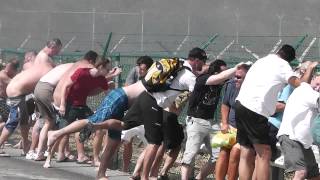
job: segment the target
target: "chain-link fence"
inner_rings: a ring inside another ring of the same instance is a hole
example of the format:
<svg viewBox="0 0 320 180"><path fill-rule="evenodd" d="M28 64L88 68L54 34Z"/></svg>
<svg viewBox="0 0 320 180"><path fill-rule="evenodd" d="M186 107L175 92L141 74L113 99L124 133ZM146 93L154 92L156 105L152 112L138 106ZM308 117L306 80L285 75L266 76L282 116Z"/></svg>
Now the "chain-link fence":
<svg viewBox="0 0 320 180"><path fill-rule="evenodd" d="M212 60L219 58L225 60L230 68L240 61L254 61L258 58L274 52L283 44L285 43L293 45L296 49L297 53L297 59L319 60L319 48L316 42L312 44L313 37L303 36L293 36L283 37L280 39L276 36L241 36L237 37L231 36L220 36L216 35L212 36L186 37L190 40L188 46L180 42L181 47L188 47L188 49L184 48L176 48L178 44L173 44L176 41L156 43L159 47L150 47L149 51L140 52L134 51L130 52L122 51L117 51L114 44L118 41L117 37L122 37L118 34L113 35L113 48L109 48L108 56L112 61L114 66L121 66L123 70L121 74L116 80L117 87L121 87L123 84L128 73L135 65L136 61L140 56L147 55L151 57L155 60L159 60L160 58L177 56L178 57L186 58L188 51L190 49L195 46L199 46L205 48L208 54L209 59ZM25 50L21 49L0 49L0 57L2 62L6 62L12 58L15 58L21 61L23 61ZM73 62L82 57L85 53L85 51L81 51L79 52L64 52L60 55L54 57L54 60L57 64L62 63ZM88 98L88 103L91 108L96 109L104 96L104 92L96 96ZM163 47L167 47L166 51L154 51L153 49L159 48ZM131 45L129 40L123 44L124 47ZM216 115L216 119L219 119L220 115L218 108ZM181 122L184 120L185 110L180 118ZM299 62L295 61L292 66L296 66Z"/></svg>

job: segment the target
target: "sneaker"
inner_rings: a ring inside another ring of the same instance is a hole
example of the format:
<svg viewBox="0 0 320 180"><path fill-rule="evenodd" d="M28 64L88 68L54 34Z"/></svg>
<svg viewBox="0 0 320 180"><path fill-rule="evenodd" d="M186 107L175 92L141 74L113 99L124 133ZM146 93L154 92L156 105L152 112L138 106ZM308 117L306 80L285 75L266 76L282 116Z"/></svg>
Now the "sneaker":
<svg viewBox="0 0 320 180"><path fill-rule="evenodd" d="M34 160L36 158L36 154L35 151L31 150L26 154L26 159L29 160Z"/></svg>
<svg viewBox="0 0 320 180"><path fill-rule="evenodd" d="M88 138L89 140L89 138L93 131L93 124L91 122L87 122L89 123L80 131L79 138L81 143L84 143Z"/></svg>
<svg viewBox="0 0 320 180"><path fill-rule="evenodd" d="M44 153L44 155L46 158L49 154L50 153L46 150Z"/></svg>

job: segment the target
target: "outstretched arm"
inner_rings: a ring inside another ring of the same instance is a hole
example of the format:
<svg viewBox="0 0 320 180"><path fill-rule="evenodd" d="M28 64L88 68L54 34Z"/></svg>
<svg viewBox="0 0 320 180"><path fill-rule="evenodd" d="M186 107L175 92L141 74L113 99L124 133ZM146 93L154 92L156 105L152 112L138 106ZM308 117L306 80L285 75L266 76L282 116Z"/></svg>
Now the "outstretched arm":
<svg viewBox="0 0 320 180"><path fill-rule="evenodd" d="M239 63L234 67L221 72L219 74L211 75L207 80L206 85L217 85L222 83L226 80L231 78L233 75L234 77L234 75L236 71L240 66L244 64L250 65L253 63L249 61L245 63L241 62Z"/></svg>
<svg viewBox="0 0 320 180"><path fill-rule="evenodd" d="M315 68L318 64L318 62L310 62L308 63L307 64L307 68L306 66L305 71L300 79L303 82L310 83L312 78L313 72ZM302 68L301 70L303 70Z"/></svg>
<svg viewBox="0 0 320 180"><path fill-rule="evenodd" d="M112 69L105 77L107 80L108 78L108 80L113 78L119 75L122 71L122 69L118 67L116 67Z"/></svg>

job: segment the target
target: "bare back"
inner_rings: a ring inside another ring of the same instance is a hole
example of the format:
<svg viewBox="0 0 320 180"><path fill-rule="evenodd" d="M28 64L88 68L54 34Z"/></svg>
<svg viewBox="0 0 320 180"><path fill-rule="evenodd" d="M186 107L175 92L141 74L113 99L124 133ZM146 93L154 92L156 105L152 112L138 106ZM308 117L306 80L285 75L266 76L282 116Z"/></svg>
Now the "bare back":
<svg viewBox="0 0 320 180"><path fill-rule="evenodd" d="M144 85L143 85L141 81L139 81L135 83L128 86L122 87L126 94L128 98L129 104L131 104L135 98L136 98L144 91L146 91L146 89Z"/></svg>
<svg viewBox="0 0 320 180"><path fill-rule="evenodd" d="M8 97L14 97L22 95L24 95L32 93L37 83L43 75L44 75L52 69L54 65L50 57L42 50L38 54L35 59L34 63L30 68L23 71L16 75L10 82L6 90Z"/></svg>
<svg viewBox="0 0 320 180"><path fill-rule="evenodd" d="M0 71L0 98L5 98L7 97L6 90L7 86L9 83L11 79L5 72L5 70L1 70L3 71Z"/></svg>
<svg viewBox="0 0 320 180"><path fill-rule="evenodd" d="M91 68L95 67L86 60L82 60L73 64L69 70L65 73L64 73L62 77L59 81L55 89L53 96L55 106L60 106L61 98L62 88L64 84L68 79L68 78L72 78L71 77L77 69L82 68Z"/></svg>

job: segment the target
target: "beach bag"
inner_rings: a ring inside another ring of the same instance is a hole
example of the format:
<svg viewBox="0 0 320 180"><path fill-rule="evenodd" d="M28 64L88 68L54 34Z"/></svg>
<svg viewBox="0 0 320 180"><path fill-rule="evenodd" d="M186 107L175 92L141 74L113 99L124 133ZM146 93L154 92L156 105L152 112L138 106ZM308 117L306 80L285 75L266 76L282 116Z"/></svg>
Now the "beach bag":
<svg viewBox="0 0 320 180"><path fill-rule="evenodd" d="M230 149L232 146L236 144L236 140L237 130L235 129L230 129L227 133L223 133L220 131L219 130L216 134L215 133L211 139L211 146L214 148L222 147Z"/></svg>
<svg viewBox="0 0 320 180"><path fill-rule="evenodd" d="M150 68L149 69L146 75L142 80L142 82L146 88L149 92L154 92L165 91L169 89L170 89L170 83L180 70L185 69L185 68L191 70L189 67L183 66L183 61L182 61L178 58L169 58L167 59L165 58L158 61L154 62Z"/></svg>

